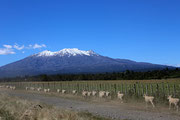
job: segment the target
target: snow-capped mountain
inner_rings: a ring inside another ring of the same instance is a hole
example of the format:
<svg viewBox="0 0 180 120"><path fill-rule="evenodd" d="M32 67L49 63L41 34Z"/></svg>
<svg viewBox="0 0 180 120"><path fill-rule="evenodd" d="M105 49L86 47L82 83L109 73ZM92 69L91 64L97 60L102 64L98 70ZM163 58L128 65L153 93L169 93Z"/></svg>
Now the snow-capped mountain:
<svg viewBox="0 0 180 120"><path fill-rule="evenodd" d="M44 51L34 55L35 56L40 57L45 56L43 57L57 56L70 56L68 57L72 56L76 56L79 55L84 56L82 55L91 56L97 55L97 56L99 55L95 53L91 50L87 51L83 51L76 48L71 48L73 49L64 48L66 49L59 50L61 51L53 52L46 50Z"/></svg>
<svg viewBox="0 0 180 120"><path fill-rule="evenodd" d="M76 48L72 48L74 49L64 49L56 52L46 51L41 52L37 54L32 55L21 60L4 66L0 67L0 77L8 77L23 76L28 75L49 74L54 74L75 73L92 73L111 72L121 72L127 70L146 70L163 69L169 66L152 64L150 63L144 63L123 59L115 59L103 56L96 53L90 50L91 51L83 51Z"/></svg>

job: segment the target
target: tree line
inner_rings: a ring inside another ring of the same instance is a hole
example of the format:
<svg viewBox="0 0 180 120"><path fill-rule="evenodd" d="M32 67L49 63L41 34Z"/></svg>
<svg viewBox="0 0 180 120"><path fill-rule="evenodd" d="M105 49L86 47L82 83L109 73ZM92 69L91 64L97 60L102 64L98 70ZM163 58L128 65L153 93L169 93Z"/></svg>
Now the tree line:
<svg viewBox="0 0 180 120"><path fill-rule="evenodd" d="M30 76L19 77L11 78L4 78L0 80L1 82L12 81L71 81L88 80L140 80L157 79L161 79L176 78L180 78L180 69L178 68L174 69L170 69L166 68L167 69L160 70L156 70L143 72L139 72L127 70L125 72L121 72L105 73L87 74L62 74L50 75L42 74L44 75Z"/></svg>

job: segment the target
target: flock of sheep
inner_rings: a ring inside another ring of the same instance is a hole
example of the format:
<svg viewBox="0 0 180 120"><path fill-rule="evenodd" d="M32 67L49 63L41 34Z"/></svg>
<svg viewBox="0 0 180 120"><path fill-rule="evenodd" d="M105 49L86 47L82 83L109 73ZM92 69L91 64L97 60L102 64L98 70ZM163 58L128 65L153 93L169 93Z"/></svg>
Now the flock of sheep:
<svg viewBox="0 0 180 120"><path fill-rule="evenodd" d="M101 98L108 97L112 94L111 93L107 91L88 91L84 90L83 89L82 94L83 97L98 96ZM166 98L169 100L169 109L171 109L171 105L174 104L174 105L178 112L178 107L179 109L178 104L180 100L178 99L180 98L173 98L172 95L170 95ZM155 106L153 102L154 98L154 96L147 96L145 93L144 96L143 96L145 100L146 104L146 108L147 107L147 103L151 103L154 108ZM40 88L42 87L37 88L31 87L27 87L24 89L29 90L31 90L36 91L34 90L40 91L44 91L46 93L50 92L50 89L49 88L45 89ZM119 91L117 93L117 97L121 102L122 104L123 102L123 98L124 94ZM67 92L67 91L63 89L64 90L57 89L56 92L59 93L66 94ZM14 90L17 88L14 86L5 86L5 87L5 88L8 88ZM72 90L72 94L75 95L78 93L77 90ZM0 87L0 88L4 87L4 86L1 86Z"/></svg>

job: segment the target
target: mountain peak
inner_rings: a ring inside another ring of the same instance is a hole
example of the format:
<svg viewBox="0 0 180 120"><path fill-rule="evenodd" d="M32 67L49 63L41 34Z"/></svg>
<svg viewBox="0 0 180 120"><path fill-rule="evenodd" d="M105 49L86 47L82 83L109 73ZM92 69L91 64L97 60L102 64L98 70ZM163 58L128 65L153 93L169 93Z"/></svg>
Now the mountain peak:
<svg viewBox="0 0 180 120"><path fill-rule="evenodd" d="M97 54L93 51L92 50L86 51L80 50L77 48L66 48L64 49L63 49L59 51L56 52L52 52L48 50L46 50L35 55L35 56L39 57L42 56L46 57L53 56L71 56L82 55L80 56L84 55L88 56L99 55Z"/></svg>

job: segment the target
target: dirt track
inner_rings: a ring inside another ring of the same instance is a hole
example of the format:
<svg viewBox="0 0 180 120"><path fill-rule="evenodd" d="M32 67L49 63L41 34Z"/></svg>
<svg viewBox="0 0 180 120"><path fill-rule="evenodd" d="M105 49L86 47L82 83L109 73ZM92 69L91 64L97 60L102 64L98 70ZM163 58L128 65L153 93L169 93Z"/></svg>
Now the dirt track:
<svg viewBox="0 0 180 120"><path fill-rule="evenodd" d="M116 119L125 120L123 119L132 120L180 120L180 118L179 114L174 114L166 112L160 112L157 110L138 110L132 107L130 107L126 104L112 105L114 104L107 104L101 103L103 104L89 102L71 99L64 98L60 97L43 95L29 92L19 91L4 90L0 90L1 93L4 93L12 96L16 96L21 98L35 101L39 101L48 104L53 105L60 108L66 109L70 109L76 111L86 111L96 115L99 115L105 117Z"/></svg>

